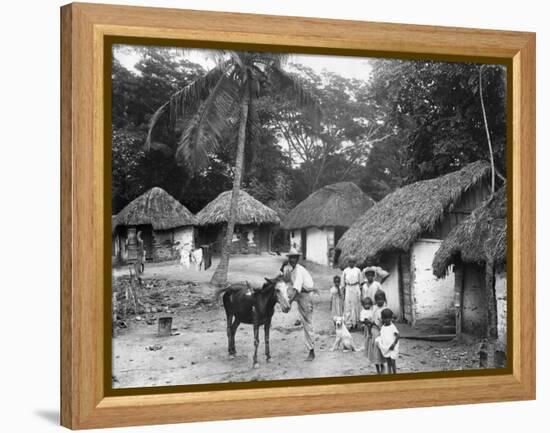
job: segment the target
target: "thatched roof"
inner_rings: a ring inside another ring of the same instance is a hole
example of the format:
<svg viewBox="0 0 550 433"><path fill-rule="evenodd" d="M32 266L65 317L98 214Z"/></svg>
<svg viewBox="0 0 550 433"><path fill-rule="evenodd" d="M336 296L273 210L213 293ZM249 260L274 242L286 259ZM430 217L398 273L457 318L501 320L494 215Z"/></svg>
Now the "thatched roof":
<svg viewBox="0 0 550 433"><path fill-rule="evenodd" d="M458 171L447 174L438 178L417 182L403 187L388 195L372 207L351 226L342 237L336 246L341 250L340 260L344 263L351 254L357 256L361 262L376 259L382 252L397 251L408 251L415 240L424 232L432 230L444 215L446 211L450 211L459 201L465 192L477 185L489 174L490 168L489 164L479 161L470 164Z"/></svg>
<svg viewBox="0 0 550 433"><path fill-rule="evenodd" d="M458 259L468 263L484 264L489 260L500 266L506 262L507 224L507 206L506 187L503 187L474 212L451 231L436 253L433 262L433 273L438 277L444 277L450 264Z"/></svg>
<svg viewBox="0 0 550 433"><path fill-rule="evenodd" d="M197 219L189 210L173 197L165 191L158 187L154 187L132 201L120 211L114 220L113 227L125 225L125 226L142 225L152 225L154 230L166 230L183 226L191 226L197 224Z"/></svg>
<svg viewBox="0 0 550 433"><path fill-rule="evenodd" d="M369 208L373 206L374 201L364 193L358 186L351 182L342 182L329 185L319 189L311 194L294 208L290 212L284 220L282 225L286 230L299 229L309 227L324 227L333 226L350 227L357 218L365 213Z"/></svg>
<svg viewBox="0 0 550 433"><path fill-rule="evenodd" d="M253 224L279 224L280 220L276 212L251 196L245 191L241 190L239 194L237 210L236 223L240 225ZM230 204L232 191L225 191L219 195L202 209L197 215L198 224L202 226L226 223L229 218Z"/></svg>

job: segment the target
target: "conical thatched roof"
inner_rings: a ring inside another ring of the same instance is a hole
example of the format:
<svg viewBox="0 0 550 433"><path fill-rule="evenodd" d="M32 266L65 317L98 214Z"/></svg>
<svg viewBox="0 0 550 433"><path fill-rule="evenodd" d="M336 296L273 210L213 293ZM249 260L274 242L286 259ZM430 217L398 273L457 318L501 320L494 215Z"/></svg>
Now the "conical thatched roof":
<svg viewBox="0 0 550 433"><path fill-rule="evenodd" d="M358 186L351 182L342 182L328 185L312 193L303 201L296 206L287 216L284 220L282 225L286 230L299 229L309 227L322 227L333 226L350 227L356 219L365 213L369 208L373 206L374 201L364 193Z"/></svg>
<svg viewBox="0 0 550 433"><path fill-rule="evenodd" d="M239 195L237 210L236 224L242 225L249 224L279 224L280 220L276 212L251 196L246 191L240 190ZM219 224L228 222L232 191L225 191L219 195L202 209L197 215L198 224L202 226Z"/></svg>
<svg viewBox="0 0 550 433"><path fill-rule="evenodd" d="M113 228L122 225L130 226L137 225L152 225L154 230L165 230L183 226L188 226L197 225L197 219L189 210L173 197L165 191L158 187L154 187L135 199L122 209L115 218L113 224Z"/></svg>
<svg viewBox="0 0 550 433"><path fill-rule="evenodd" d="M340 261L345 262L350 255L356 255L362 262L377 258L381 253L389 251L407 251L415 240L424 232L432 230L441 219L446 211L452 210L453 206L458 203L464 193L481 182L490 172L490 165L484 162L479 161L470 164L458 171L433 179L417 182L403 187L395 191L373 206L348 229L337 244L337 248L341 249Z"/></svg>
<svg viewBox="0 0 550 433"><path fill-rule="evenodd" d="M503 187L474 212L451 231L436 253L433 262L433 273L438 277L445 277L448 266L457 259L470 263L483 264L490 260L499 265L506 263L507 225L507 206L506 187Z"/></svg>

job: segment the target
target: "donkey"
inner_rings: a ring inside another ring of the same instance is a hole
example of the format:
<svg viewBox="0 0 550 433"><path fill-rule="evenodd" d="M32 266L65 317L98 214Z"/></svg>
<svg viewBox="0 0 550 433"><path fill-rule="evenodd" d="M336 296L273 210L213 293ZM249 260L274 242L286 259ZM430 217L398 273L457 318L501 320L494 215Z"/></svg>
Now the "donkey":
<svg viewBox="0 0 550 433"><path fill-rule="evenodd" d="M223 304L226 312L228 345L229 356L232 360L236 356L235 341L235 335L240 323L252 324L254 332L254 345L253 368L259 368L257 356L259 341L259 327L264 325L265 354L267 363L271 359L269 343L270 327L275 305L278 301L284 313L288 313L290 306L288 296L288 285L282 277L271 279L265 278L266 282L258 289L252 288L249 284L238 283L217 290L216 295L220 296L223 292Z"/></svg>

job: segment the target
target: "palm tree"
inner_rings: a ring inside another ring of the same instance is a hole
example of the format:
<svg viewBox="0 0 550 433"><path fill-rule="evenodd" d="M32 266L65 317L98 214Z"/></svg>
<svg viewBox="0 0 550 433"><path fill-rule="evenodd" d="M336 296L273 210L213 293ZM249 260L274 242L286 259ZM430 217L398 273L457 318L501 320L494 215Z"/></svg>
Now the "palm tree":
<svg viewBox="0 0 550 433"><path fill-rule="evenodd" d="M152 142L152 134L155 127L164 118L173 131L178 123L184 125L175 153L177 160L184 163L189 169L195 172L208 166L209 156L217 151L221 146L226 132L237 127L237 146L229 218L222 247L220 261L211 281L214 285L226 284L231 245L233 236L239 193L242 179L246 139L254 136L260 127L255 107L255 101L263 91L274 86L281 91L286 90L288 95L301 107L309 107L315 118L319 118L320 111L318 102L301 84L296 78L282 69L287 56L273 53L251 52L218 51L214 59L217 65L204 75L172 95L169 100L158 109L152 117L145 147L151 148Z"/></svg>

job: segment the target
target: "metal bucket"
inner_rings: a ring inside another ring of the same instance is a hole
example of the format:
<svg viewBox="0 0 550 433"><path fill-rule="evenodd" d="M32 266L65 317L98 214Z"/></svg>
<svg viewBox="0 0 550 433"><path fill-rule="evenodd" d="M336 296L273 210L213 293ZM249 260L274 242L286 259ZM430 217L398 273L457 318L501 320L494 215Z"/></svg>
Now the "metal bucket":
<svg viewBox="0 0 550 433"><path fill-rule="evenodd" d="M171 317L159 317L158 322L158 336L162 337L166 336L170 336L172 332L172 324L173 318Z"/></svg>

